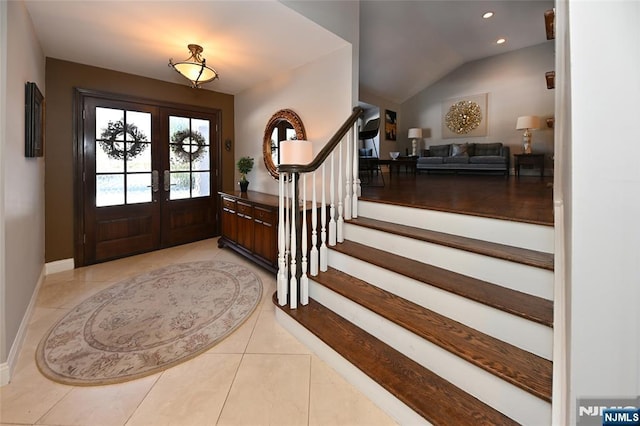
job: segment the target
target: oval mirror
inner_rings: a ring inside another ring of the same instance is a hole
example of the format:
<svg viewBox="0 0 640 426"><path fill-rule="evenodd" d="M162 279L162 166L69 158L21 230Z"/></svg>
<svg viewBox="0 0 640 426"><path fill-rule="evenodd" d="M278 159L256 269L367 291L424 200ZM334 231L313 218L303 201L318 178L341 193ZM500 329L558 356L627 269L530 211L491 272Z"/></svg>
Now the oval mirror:
<svg viewBox="0 0 640 426"><path fill-rule="evenodd" d="M266 126L263 141L263 157L266 168L273 177L277 179L279 176L277 169L280 161L280 142L287 140L306 140L306 133L302 122L299 116L293 111L289 109L284 109L278 111L271 117Z"/></svg>

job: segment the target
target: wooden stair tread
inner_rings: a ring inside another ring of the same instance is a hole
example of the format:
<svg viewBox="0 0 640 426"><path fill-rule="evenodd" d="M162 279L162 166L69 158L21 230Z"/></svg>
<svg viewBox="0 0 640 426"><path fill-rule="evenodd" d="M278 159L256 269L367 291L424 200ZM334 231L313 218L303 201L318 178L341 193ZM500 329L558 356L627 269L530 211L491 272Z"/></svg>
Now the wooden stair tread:
<svg viewBox="0 0 640 426"><path fill-rule="evenodd" d="M548 270L554 271L554 258L553 254L496 243L430 230L363 217L347 220L349 223L398 235L462 250Z"/></svg>
<svg viewBox="0 0 640 426"><path fill-rule="evenodd" d="M278 305L274 294L274 304L289 315L352 364L428 421L436 425L516 425L516 422L440 377L373 336L311 299L307 305L294 310Z"/></svg>
<svg viewBox="0 0 640 426"><path fill-rule="evenodd" d="M439 314L338 270L331 268L326 272L322 272L312 280L375 313L496 376L550 403L552 388L552 362Z"/></svg>
<svg viewBox="0 0 640 426"><path fill-rule="evenodd" d="M345 240L344 242L331 247L331 249L380 267L400 274L424 283L509 313L538 323L549 327L553 327L553 302L542 298L497 285L397 255L355 242Z"/></svg>

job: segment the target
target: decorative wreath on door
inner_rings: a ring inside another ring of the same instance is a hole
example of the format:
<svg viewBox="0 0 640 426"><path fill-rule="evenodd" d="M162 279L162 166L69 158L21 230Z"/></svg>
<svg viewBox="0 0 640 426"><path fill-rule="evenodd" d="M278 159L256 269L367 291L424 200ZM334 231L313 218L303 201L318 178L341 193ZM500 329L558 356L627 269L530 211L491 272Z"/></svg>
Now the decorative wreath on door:
<svg viewBox="0 0 640 426"><path fill-rule="evenodd" d="M109 158L121 160L125 158L125 154L129 158L133 158L137 156L146 149L148 140L146 135L138 129L136 125L128 123L125 128L124 122L121 120L115 122L109 121L106 128L101 132L101 139L98 143L106 153ZM115 140L120 136L124 136L125 132L129 136L125 140Z"/></svg>
<svg viewBox="0 0 640 426"><path fill-rule="evenodd" d="M199 131L186 129L185 130L175 131L171 137L172 149L176 157L177 157L183 162L194 162L201 158L205 153L206 140Z"/></svg>

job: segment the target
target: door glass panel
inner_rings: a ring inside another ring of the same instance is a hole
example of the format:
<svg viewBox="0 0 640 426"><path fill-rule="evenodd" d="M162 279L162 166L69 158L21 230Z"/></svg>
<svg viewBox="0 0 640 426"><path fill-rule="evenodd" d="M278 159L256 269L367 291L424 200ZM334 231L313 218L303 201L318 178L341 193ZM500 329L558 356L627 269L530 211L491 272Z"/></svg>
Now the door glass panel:
<svg viewBox="0 0 640 426"><path fill-rule="evenodd" d="M185 199L190 198L190 173L171 173L170 182L171 186L170 197L171 200L181 199Z"/></svg>
<svg viewBox="0 0 640 426"><path fill-rule="evenodd" d="M113 205L134 204L152 201L151 180L151 113L101 107L97 107L95 112L96 118L96 205L100 207Z"/></svg>
<svg viewBox="0 0 640 426"><path fill-rule="evenodd" d="M124 162L119 159L115 158L110 158L107 153L106 149L109 149L102 146L98 143L96 146L96 173L120 173L124 172Z"/></svg>
<svg viewBox="0 0 640 426"><path fill-rule="evenodd" d="M169 116L169 150L171 182L170 200L209 196L211 175L210 124L209 120L175 116Z"/></svg>
<svg viewBox="0 0 640 426"><path fill-rule="evenodd" d="M190 163L188 153L184 152L183 145L171 144L170 151L170 171L190 171Z"/></svg>
<svg viewBox="0 0 640 426"><path fill-rule="evenodd" d="M192 196L197 197L210 196L210 174L207 172L197 172L192 174Z"/></svg>
<svg viewBox="0 0 640 426"><path fill-rule="evenodd" d="M96 176L96 206L100 207L104 206L121 205L125 203L124 186L124 174L102 174Z"/></svg>
<svg viewBox="0 0 640 426"><path fill-rule="evenodd" d="M141 173L137 174L127 174L127 204L144 203L152 201L151 178L151 173Z"/></svg>
<svg viewBox="0 0 640 426"><path fill-rule="evenodd" d="M151 159L151 151L150 144L146 143L137 145L133 143L127 143L127 162L126 167L128 172L151 172L152 168ZM139 149L139 153L135 151Z"/></svg>
<svg viewBox="0 0 640 426"><path fill-rule="evenodd" d="M210 157L209 152L210 146L205 146L201 148L203 155L197 159L194 160L193 165L193 170L200 171L206 171L210 170L210 163L209 165Z"/></svg>

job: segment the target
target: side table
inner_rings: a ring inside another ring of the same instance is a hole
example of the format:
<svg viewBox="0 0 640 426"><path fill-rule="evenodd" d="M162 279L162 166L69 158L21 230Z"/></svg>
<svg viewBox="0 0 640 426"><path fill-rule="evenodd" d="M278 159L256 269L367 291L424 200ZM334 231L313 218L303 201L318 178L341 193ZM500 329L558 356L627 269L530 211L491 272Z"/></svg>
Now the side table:
<svg viewBox="0 0 640 426"><path fill-rule="evenodd" d="M543 178L544 172L544 154L514 154L514 170L516 177L520 177L520 169L522 165L527 166L527 168L533 168L537 167L540 171L540 177Z"/></svg>

